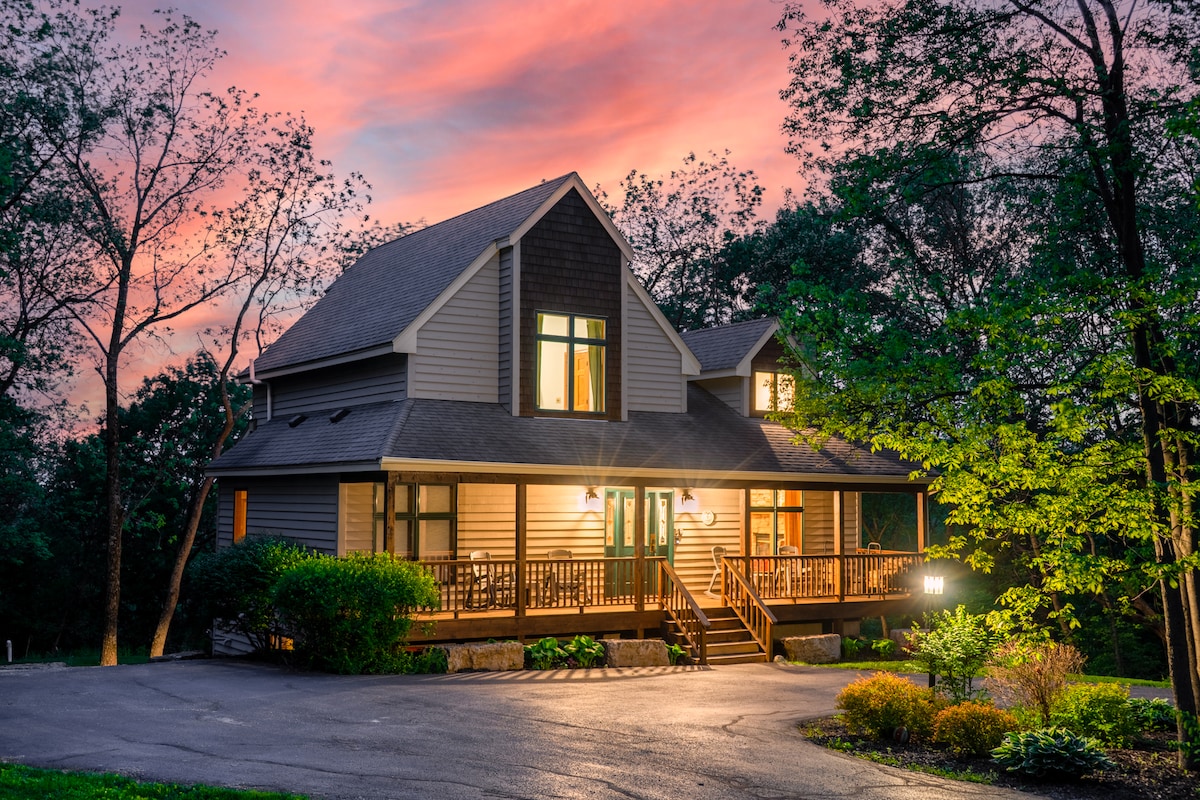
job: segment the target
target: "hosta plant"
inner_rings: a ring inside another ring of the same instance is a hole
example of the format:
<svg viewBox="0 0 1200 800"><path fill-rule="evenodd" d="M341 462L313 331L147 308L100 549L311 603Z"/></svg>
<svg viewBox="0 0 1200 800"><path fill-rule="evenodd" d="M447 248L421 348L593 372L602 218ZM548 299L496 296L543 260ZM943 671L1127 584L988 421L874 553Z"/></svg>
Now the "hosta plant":
<svg viewBox="0 0 1200 800"><path fill-rule="evenodd" d="M562 647L567 656L580 668L590 668L603 661L605 655L604 646L588 635L577 635L573 640Z"/></svg>
<svg viewBox="0 0 1200 800"><path fill-rule="evenodd" d="M1113 764L1095 740L1078 736L1066 729L1054 727L1035 731L1007 733L1000 745L992 751L993 760L1008 771L1043 780L1074 780L1089 772L1111 768Z"/></svg>

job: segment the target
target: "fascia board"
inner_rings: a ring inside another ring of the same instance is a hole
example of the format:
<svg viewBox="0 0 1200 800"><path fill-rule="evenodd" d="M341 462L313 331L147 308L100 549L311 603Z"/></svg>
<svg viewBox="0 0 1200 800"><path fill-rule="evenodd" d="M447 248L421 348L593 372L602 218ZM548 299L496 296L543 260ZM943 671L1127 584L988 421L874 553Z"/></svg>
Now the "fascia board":
<svg viewBox="0 0 1200 800"><path fill-rule="evenodd" d="M682 358L682 366L683 374L690 376L701 375L701 370L699 361L686 345L676 330L670 324L631 270L626 269L626 284L643 304L661 329L668 337L679 351Z"/></svg>
<svg viewBox="0 0 1200 800"><path fill-rule="evenodd" d="M392 341L391 352L416 354L417 339L420 329L494 257L499 253L499 242L493 242L429 305Z"/></svg>
<svg viewBox="0 0 1200 800"><path fill-rule="evenodd" d="M255 377L257 381L267 381L293 374L301 373L389 354L396 352L391 345L382 345L373 348L347 353L324 359L293 364L280 368L257 373Z"/></svg>
<svg viewBox="0 0 1200 800"><path fill-rule="evenodd" d="M752 363L753 359L767 342L777 333L780 327L776 319L768 328L760 338L747 353L739 363L735 369L737 375L744 377L752 377Z"/></svg>
<svg viewBox="0 0 1200 800"><path fill-rule="evenodd" d="M606 212L583 182L578 173L572 172L557 190L541 204L538 209L525 220L509 237L511 241L516 242L528 231L573 188L577 190L594 215L621 250L623 259L627 264L633 261L633 252L631 246Z"/></svg>

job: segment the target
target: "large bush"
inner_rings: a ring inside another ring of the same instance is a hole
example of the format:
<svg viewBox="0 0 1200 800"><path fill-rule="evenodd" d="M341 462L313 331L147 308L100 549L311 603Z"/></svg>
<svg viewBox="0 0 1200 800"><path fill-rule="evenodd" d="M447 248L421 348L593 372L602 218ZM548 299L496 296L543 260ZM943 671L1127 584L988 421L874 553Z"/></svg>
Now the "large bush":
<svg viewBox="0 0 1200 800"><path fill-rule="evenodd" d="M944 745L955 754L961 756L985 756L1000 744L1005 733L1018 729L1019 723L1015 716L990 704L969 701L944 708L935 716L933 728L933 742Z"/></svg>
<svg viewBox="0 0 1200 800"><path fill-rule="evenodd" d="M306 548L285 538L271 535L250 535L238 543L213 553L206 553L196 557L189 569L191 586L206 614L222 627L245 636L256 652L263 653L273 649L280 632L274 602L274 590L279 579L288 569L314 556Z"/></svg>
<svg viewBox="0 0 1200 800"><path fill-rule="evenodd" d="M421 565L384 554L353 554L344 559L322 556L298 563L280 577L275 593L276 605L294 645L294 657L300 666L345 674L405 672L408 668L407 639L417 611L439 605L439 593L433 574Z"/></svg>
<svg viewBox="0 0 1200 800"><path fill-rule="evenodd" d="M888 672L881 672L870 676L860 678L845 687L836 697L836 707L844 712L844 720L851 730L869 732L879 738L891 737L900 731L917 736L928 735L932 730L933 719L942 704L931 690L916 685L907 679Z"/></svg>
<svg viewBox="0 0 1200 800"><path fill-rule="evenodd" d="M915 630L907 636L913 661L924 671L939 676L938 690L950 697L953 702L961 702L975 698L977 693L973 687L973 680L990 659L994 646L993 637L987 627L983 616L968 614L964 606L958 606L953 613L945 611L933 616L928 631Z"/></svg>
<svg viewBox="0 0 1200 800"><path fill-rule="evenodd" d="M1012 640L998 648L989 667L985 686L997 700L1028 709L1037 715L1039 726L1049 726L1052 709L1059 703L1068 687L1068 676L1082 671L1084 657L1074 646L1049 642L1027 643Z"/></svg>
<svg viewBox="0 0 1200 800"><path fill-rule="evenodd" d="M1120 747L1126 745L1139 730L1139 721L1134 709L1130 704L1128 688L1117 684L1075 684L1067 690L1052 711L1051 721L1054 725L1066 728L1082 736L1094 738L1103 744Z"/></svg>

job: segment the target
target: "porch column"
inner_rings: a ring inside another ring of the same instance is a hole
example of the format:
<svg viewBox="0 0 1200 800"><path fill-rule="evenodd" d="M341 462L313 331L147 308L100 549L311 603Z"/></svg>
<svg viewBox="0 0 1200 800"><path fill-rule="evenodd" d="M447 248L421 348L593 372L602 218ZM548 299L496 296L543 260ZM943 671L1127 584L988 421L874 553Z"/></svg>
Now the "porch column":
<svg viewBox="0 0 1200 800"><path fill-rule="evenodd" d="M638 484L635 488L635 518L634 522L635 538L635 559L634 568L636 577L634 582L635 598L635 608L637 612L643 612L645 604L645 554L647 538L647 531L645 507L645 485ZM640 629L638 636L642 636Z"/></svg>
<svg viewBox="0 0 1200 800"><path fill-rule="evenodd" d="M837 591L837 598L840 603L845 600L845 527L844 514L845 494L844 490L837 490L833 494L834 553L835 557L835 584Z"/></svg>
<svg viewBox="0 0 1200 800"><path fill-rule="evenodd" d="M527 484L520 481L515 485L515 549L517 561L516 588L516 615L523 618L526 614L527 600L527 544L528 540L527 531Z"/></svg>
<svg viewBox="0 0 1200 800"><path fill-rule="evenodd" d="M752 585L751 564L752 547L751 504L751 490L747 488L742 490L742 517L741 526L742 542L741 547L743 558L742 563L744 576L748 585Z"/></svg>
<svg viewBox="0 0 1200 800"><path fill-rule="evenodd" d="M928 543L928 496L927 492L923 491L917 494L916 499L917 507L916 512L917 538L916 549L918 553L924 553Z"/></svg>
<svg viewBox="0 0 1200 800"><path fill-rule="evenodd" d="M395 505L396 489L398 482L398 474L394 472L388 472L384 488L384 551L394 554L396 550L395 539Z"/></svg>

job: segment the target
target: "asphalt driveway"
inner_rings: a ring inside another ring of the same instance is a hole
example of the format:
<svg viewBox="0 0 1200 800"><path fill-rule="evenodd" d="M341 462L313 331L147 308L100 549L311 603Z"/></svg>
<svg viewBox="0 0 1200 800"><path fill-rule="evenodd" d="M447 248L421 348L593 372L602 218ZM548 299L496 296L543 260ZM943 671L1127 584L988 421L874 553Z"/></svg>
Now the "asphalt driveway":
<svg viewBox="0 0 1200 800"><path fill-rule="evenodd" d="M0 669L0 760L74 770L113 771L143 779L299 792L320 798L812 798L863 798L869 800L1029 799L1031 795L903 772L812 746L797 732L797 722L832 713L835 693L854 676L844 671L774 664L695 668L588 670L420 676L348 677L303 673L237 661L208 660L104 668Z"/></svg>

